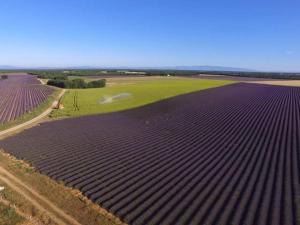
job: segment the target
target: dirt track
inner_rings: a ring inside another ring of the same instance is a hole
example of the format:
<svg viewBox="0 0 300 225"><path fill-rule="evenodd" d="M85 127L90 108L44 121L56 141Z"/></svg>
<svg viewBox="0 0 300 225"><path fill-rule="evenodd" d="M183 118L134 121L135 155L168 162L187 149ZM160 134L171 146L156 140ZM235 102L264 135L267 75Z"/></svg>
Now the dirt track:
<svg viewBox="0 0 300 225"><path fill-rule="evenodd" d="M69 225L67 224L81 225L70 216L65 213L59 208L57 207L48 200L35 191L29 187L16 177L5 169L0 166L0 180L10 187L12 189L20 194L25 198L35 207L40 211L44 212L49 215L52 220L58 224L62 224ZM48 115L52 110L54 106L58 104L58 100L62 97L65 92L63 89L59 95L50 107L38 116L29 121L25 122L21 124L0 132L0 139L8 135L18 131L35 123L39 121Z"/></svg>
<svg viewBox="0 0 300 225"><path fill-rule="evenodd" d="M0 132L0 139L18 131L29 126L38 122L45 117L50 114L53 109L53 107L57 105L58 104L58 100L64 95L65 91L65 89L63 89L59 95L49 108L44 111L43 113L32 119L23 123L13 127Z"/></svg>
<svg viewBox="0 0 300 225"><path fill-rule="evenodd" d="M170 224L174 225L207 224L227 225L232 224L289 225L300 224L298 199L300 195L299 169L300 155L299 110L300 88L244 83L239 83L179 96L135 109L103 115L74 118L46 123L0 142L0 146L8 152L20 159L25 159L41 172L68 185L79 189L88 197L129 224Z"/></svg>
<svg viewBox="0 0 300 225"><path fill-rule="evenodd" d="M0 180L3 182L12 189L22 195L27 200L37 209L42 212L44 212L55 222L60 225L81 225L76 220L67 214L61 209L59 208L47 199L28 186L12 174L5 169L0 166Z"/></svg>

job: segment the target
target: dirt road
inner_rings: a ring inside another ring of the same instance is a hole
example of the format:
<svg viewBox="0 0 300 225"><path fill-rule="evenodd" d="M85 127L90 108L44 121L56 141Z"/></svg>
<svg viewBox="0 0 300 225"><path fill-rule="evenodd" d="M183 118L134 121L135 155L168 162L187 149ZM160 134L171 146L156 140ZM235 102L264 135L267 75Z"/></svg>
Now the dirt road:
<svg viewBox="0 0 300 225"><path fill-rule="evenodd" d="M42 119L46 117L46 116L50 114L53 109L58 103L59 99L64 95L65 91L65 89L64 88L61 92L49 108L44 111L43 113L32 119L23 123L8 129L4 130L0 132L0 139L10 134L20 130L34 124L38 122Z"/></svg>
<svg viewBox="0 0 300 225"><path fill-rule="evenodd" d="M63 211L31 188L29 187L16 177L5 169L0 166L0 180L12 189L20 194L25 198L35 207L40 211L46 213L55 223L65 225L73 224L76 225L81 225L77 221ZM44 111L43 113L32 119L28 121L21 124L0 132L0 138L2 138L17 131L21 130L25 128L38 122L45 117L50 114L53 109L58 103L59 99L62 97L65 92L64 88L49 108Z"/></svg>
<svg viewBox="0 0 300 225"><path fill-rule="evenodd" d="M74 218L67 214L61 209L55 205L47 199L34 190L8 171L0 166L0 180L3 182L13 190L19 193L20 194L27 200L37 209L42 212L46 213L54 222L60 225L81 225Z"/></svg>

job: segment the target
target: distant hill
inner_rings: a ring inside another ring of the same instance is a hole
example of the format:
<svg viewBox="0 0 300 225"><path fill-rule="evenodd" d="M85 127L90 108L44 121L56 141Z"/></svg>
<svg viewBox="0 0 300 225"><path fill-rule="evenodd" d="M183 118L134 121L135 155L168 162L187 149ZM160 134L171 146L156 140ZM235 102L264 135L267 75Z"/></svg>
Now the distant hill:
<svg viewBox="0 0 300 225"><path fill-rule="evenodd" d="M0 70L15 70L20 69L18 67L6 65L0 65Z"/></svg>
<svg viewBox="0 0 300 225"><path fill-rule="evenodd" d="M248 69L244 68L231 67L217 66L178 66L173 68L180 70L192 70L209 71L231 71L248 72L255 72L255 70Z"/></svg>
<svg viewBox="0 0 300 225"><path fill-rule="evenodd" d="M225 72L229 71L240 72L258 72L250 69L233 67L214 66L163 66L161 67L103 67L101 68L112 69L124 69L131 70L129 69L148 70L152 70L150 69L157 70L187 70L206 71L221 71Z"/></svg>
<svg viewBox="0 0 300 225"><path fill-rule="evenodd" d="M87 70L96 69L125 69L129 70L132 69L136 69L143 70L141 69L147 70L151 69L160 70L188 70L209 71L227 71L248 72L257 72L249 69L232 67L214 66L172 66L152 67L111 67L83 66L79 66L59 67L23 67L4 65L0 65L0 70L12 70L33 69L41 69L39 70L54 69L83 69Z"/></svg>

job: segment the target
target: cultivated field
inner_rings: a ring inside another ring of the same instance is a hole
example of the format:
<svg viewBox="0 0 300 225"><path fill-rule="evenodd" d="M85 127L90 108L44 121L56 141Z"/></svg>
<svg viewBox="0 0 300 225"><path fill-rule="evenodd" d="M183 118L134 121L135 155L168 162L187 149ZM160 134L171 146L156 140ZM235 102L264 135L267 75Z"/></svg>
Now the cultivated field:
<svg viewBox="0 0 300 225"><path fill-rule="evenodd" d="M0 224L3 225L124 225L118 219L90 201L86 197L82 196L79 192L66 187L62 184L56 182L48 177L35 172L33 168L28 166L27 164L8 155L0 151L0 187L6 187L0 193Z"/></svg>
<svg viewBox="0 0 300 225"><path fill-rule="evenodd" d="M174 96L191 92L220 86L233 83L232 81L213 81L183 78L151 77L126 77L124 78L107 78L107 87L103 88L89 89L81 89L69 90L62 99L63 109L56 110L52 113L52 117L65 117L86 115L104 113L123 110L144 105Z"/></svg>
<svg viewBox="0 0 300 225"><path fill-rule="evenodd" d="M270 80L265 80L267 81L251 81L251 83L258 83L263 84L274 85L285 86L289 86L300 87L300 80L272 80L274 81Z"/></svg>
<svg viewBox="0 0 300 225"><path fill-rule="evenodd" d="M24 75L8 75L8 79L0 79L0 125L4 124L8 122L13 121L25 114L33 110L47 100L50 95L54 93L54 89L47 86L41 85L39 81L33 76L22 74Z"/></svg>
<svg viewBox="0 0 300 225"><path fill-rule="evenodd" d="M300 89L295 87L286 87L256 84L238 83L179 96L135 109L96 116L82 117L45 123L0 142L0 146L10 153L33 164L37 169L55 179L80 190L91 199L130 224L145 225L157 224L199 225L290 225L299 224L300 164Z"/></svg>
<svg viewBox="0 0 300 225"><path fill-rule="evenodd" d="M243 82L249 82L272 81L277 81L276 79L266 78L247 77L239 76L220 75L215 75L203 74L199 74L197 75L193 75L189 77L193 78L209 80L227 80Z"/></svg>

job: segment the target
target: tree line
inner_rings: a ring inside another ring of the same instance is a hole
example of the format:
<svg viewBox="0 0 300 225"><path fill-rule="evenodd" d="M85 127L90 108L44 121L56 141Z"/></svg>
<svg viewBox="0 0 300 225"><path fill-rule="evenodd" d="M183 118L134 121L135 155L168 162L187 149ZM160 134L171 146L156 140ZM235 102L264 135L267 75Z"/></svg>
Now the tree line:
<svg viewBox="0 0 300 225"><path fill-rule="evenodd" d="M95 88L101 88L106 86L106 81L107 80L103 79L87 82L86 82L82 79L79 78L75 79L71 79L73 80L66 79L60 80L62 79L52 79L48 80L47 85L55 86L57 87L71 89L76 89Z"/></svg>

